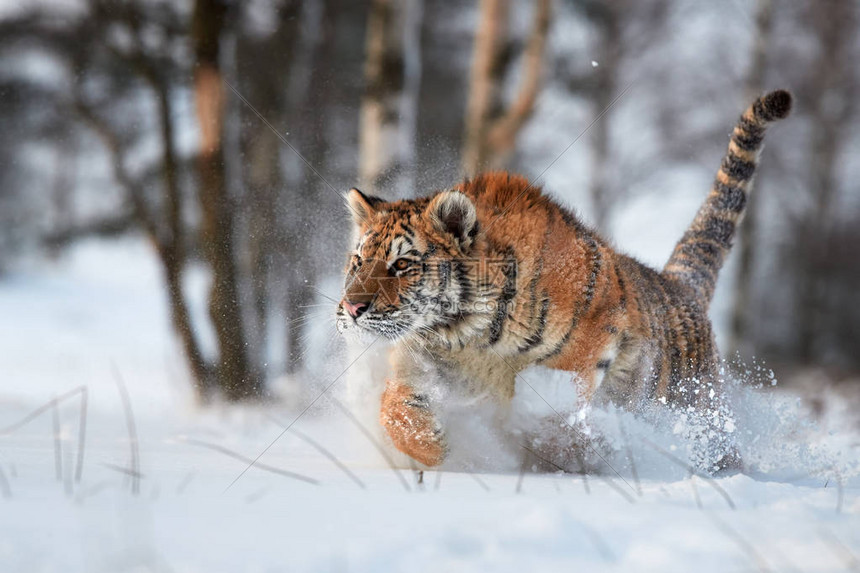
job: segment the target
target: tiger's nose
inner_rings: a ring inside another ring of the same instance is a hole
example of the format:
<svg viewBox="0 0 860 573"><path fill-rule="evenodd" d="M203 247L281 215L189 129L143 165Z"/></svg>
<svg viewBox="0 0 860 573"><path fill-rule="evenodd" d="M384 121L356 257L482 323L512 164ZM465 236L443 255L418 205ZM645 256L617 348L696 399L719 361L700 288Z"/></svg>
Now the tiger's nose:
<svg viewBox="0 0 860 573"><path fill-rule="evenodd" d="M369 304L364 302L359 302L353 303L343 298L342 303L345 310L355 319L356 319L368 309Z"/></svg>

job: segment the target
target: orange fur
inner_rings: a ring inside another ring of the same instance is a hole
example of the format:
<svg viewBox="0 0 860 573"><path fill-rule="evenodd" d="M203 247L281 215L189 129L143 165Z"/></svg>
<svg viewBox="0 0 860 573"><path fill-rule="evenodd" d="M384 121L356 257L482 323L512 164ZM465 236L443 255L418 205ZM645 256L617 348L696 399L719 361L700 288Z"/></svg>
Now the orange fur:
<svg viewBox="0 0 860 573"><path fill-rule="evenodd" d="M395 340L394 371L383 396L380 419L396 447L427 466L443 461L447 446L424 381L432 373L470 392L506 402L512 399L516 374L535 363L574 373L581 395L590 400L599 395L628 407L653 399L684 405L707 406L718 388L717 352L707 311L719 267L730 246L735 223L741 213L766 124L787 114L791 101L786 92L775 92L757 101L744 115L735 131L710 195L662 273L613 250L602 238L521 176L500 172L484 174L430 197L389 203L353 190L349 197L359 237L348 267L344 298L351 304L339 308L339 329L363 328Z"/></svg>

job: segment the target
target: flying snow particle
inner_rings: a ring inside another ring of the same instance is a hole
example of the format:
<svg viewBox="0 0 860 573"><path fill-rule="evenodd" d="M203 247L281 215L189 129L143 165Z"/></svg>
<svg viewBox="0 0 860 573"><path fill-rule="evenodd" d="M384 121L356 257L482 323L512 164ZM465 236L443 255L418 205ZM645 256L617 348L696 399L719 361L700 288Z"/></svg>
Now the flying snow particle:
<svg viewBox="0 0 860 573"><path fill-rule="evenodd" d="M597 68L599 65L597 61L592 60L591 63L591 64L593 68Z"/></svg>

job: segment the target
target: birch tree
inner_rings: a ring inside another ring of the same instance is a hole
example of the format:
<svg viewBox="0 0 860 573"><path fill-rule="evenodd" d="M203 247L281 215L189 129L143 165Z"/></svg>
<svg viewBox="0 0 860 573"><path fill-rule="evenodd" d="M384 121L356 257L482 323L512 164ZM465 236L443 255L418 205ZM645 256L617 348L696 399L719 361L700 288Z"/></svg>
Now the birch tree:
<svg viewBox="0 0 860 573"><path fill-rule="evenodd" d="M420 84L420 44L422 0L372 0L368 16L365 52L364 74L366 83L361 105L359 133L359 184L372 189L378 186L382 179L393 172L399 173L396 183L410 195L414 186L415 141L417 122L418 91Z"/></svg>
<svg viewBox="0 0 860 573"><path fill-rule="evenodd" d="M212 283L209 296L209 316L215 328L219 358L217 369L218 386L227 398L235 400L258 397L263 387L251 370L247 354L245 330L240 305L237 268L235 256L234 219L235 210L227 185L223 141L225 88L219 58L228 5L220 0L197 0L192 14L191 33L195 63L194 72L194 96L200 135L198 163L198 194L203 220L202 236L205 253L212 272Z"/></svg>
<svg viewBox="0 0 860 573"><path fill-rule="evenodd" d="M519 132L533 111L541 83L551 7L549 0L535 0L533 22L523 55L519 89L514 100L506 106L502 100L501 85L506 74L511 55L508 23L510 7L508 0L482 0L473 51L462 153L462 171L467 175L473 175L482 169L501 166L513 149Z"/></svg>

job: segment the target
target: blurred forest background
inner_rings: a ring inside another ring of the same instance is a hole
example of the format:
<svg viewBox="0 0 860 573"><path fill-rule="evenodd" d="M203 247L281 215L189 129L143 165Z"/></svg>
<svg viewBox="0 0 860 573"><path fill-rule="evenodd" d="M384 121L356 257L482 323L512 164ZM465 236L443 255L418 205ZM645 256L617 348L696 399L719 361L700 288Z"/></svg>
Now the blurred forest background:
<svg viewBox="0 0 860 573"><path fill-rule="evenodd" d="M467 2L448 0L37 0L0 3L0 278L20 261L63 251L80 239L138 234L147 238L160 263L175 335L200 398L242 399L263 396L270 381L285 375L300 377L310 358L325 351L308 344L308 306L338 298L338 280L349 233L341 193L353 185L388 198L411 196L443 187L483 168L506 167L531 176L612 238L635 216L657 230L681 187L695 206L704 198L736 118L755 93L784 86L796 94L796 114L771 133L751 206L719 293L723 352L765 358L779 370L813 366L837 377L860 370L860 23L858 3L846 0L720 0L716 2L655 0L478 0ZM193 312L187 275L193 269L208 276L207 312Z"/></svg>

